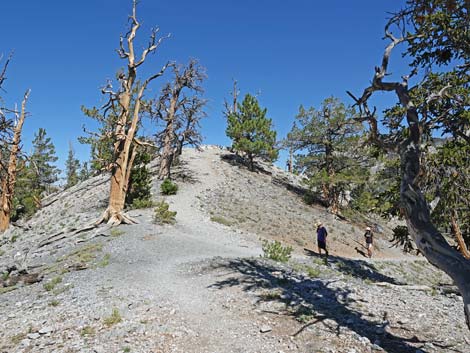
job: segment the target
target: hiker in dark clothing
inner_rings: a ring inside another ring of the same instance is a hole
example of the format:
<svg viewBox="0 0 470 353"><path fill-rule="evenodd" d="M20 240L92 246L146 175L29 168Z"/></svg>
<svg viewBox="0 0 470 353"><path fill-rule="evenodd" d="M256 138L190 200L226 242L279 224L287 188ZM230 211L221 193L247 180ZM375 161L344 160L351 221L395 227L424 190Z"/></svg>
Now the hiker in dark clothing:
<svg viewBox="0 0 470 353"><path fill-rule="evenodd" d="M373 242L373 234L370 227L367 227L364 235L369 258L373 257L372 256Z"/></svg>
<svg viewBox="0 0 470 353"><path fill-rule="evenodd" d="M328 252L326 244L326 239L328 234L326 229L322 224L321 222L317 222L316 224L317 230L316 228L317 236L318 251L321 256L322 250L321 252L322 248L325 252L326 258L328 257Z"/></svg>

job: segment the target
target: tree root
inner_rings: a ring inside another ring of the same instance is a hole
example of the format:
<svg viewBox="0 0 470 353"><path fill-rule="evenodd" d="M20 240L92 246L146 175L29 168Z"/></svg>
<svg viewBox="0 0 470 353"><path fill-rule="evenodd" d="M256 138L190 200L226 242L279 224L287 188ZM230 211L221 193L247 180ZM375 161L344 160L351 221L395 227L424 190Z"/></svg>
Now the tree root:
<svg viewBox="0 0 470 353"><path fill-rule="evenodd" d="M112 226L116 226L122 224L136 224L139 222L126 214L122 212L117 212L113 211L108 208L109 209L106 209L102 215L94 224L96 226L100 224L105 222L109 225Z"/></svg>

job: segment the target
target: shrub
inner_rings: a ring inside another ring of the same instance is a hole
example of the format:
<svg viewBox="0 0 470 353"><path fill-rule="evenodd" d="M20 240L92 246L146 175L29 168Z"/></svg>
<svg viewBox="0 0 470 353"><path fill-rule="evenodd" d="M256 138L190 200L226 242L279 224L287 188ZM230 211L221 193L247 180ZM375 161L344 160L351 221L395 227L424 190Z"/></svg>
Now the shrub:
<svg viewBox="0 0 470 353"><path fill-rule="evenodd" d="M305 204L310 205L312 205L318 202L318 195L316 195L313 191L309 190L304 194L303 194L302 198Z"/></svg>
<svg viewBox="0 0 470 353"><path fill-rule="evenodd" d="M155 213L154 218L155 223L160 224L174 224L176 221L175 217L177 213L176 211L170 211L169 208L169 204L163 200L161 201L156 203Z"/></svg>
<svg viewBox="0 0 470 353"><path fill-rule="evenodd" d="M93 327L89 326L84 326L80 332L80 335L83 337L87 336L91 336L95 335L95 329Z"/></svg>
<svg viewBox="0 0 470 353"><path fill-rule="evenodd" d="M271 259L277 261L282 262L286 262L290 259L293 248L290 246L283 246L279 241L269 242L267 240L263 240L262 247L263 253L263 257Z"/></svg>
<svg viewBox="0 0 470 353"><path fill-rule="evenodd" d="M162 194L167 195L173 195L177 193L178 187L178 186L169 179L166 179L162 182L161 186L161 190Z"/></svg>
<svg viewBox="0 0 470 353"><path fill-rule="evenodd" d="M109 327L121 322L122 320L119 310L117 308L113 308L111 316L104 319L104 324Z"/></svg>
<svg viewBox="0 0 470 353"><path fill-rule="evenodd" d="M143 209L150 208L154 206L154 202L150 199L134 199L129 207L132 209Z"/></svg>
<svg viewBox="0 0 470 353"><path fill-rule="evenodd" d="M58 284L62 282L62 277L58 276L48 282L43 285L44 289L47 291L52 291L55 287Z"/></svg>
<svg viewBox="0 0 470 353"><path fill-rule="evenodd" d="M306 269L307 273L310 278L315 278L319 277L321 273L320 269L309 266Z"/></svg>
<svg viewBox="0 0 470 353"><path fill-rule="evenodd" d="M228 220L221 216L213 216L209 219L213 222L214 222L227 226L231 226L232 224L232 222Z"/></svg>

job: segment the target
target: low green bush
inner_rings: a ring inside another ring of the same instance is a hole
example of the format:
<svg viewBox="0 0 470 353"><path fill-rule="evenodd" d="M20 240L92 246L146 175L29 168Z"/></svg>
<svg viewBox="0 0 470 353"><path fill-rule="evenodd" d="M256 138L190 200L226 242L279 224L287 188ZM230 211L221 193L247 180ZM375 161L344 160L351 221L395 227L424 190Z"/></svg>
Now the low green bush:
<svg viewBox="0 0 470 353"><path fill-rule="evenodd" d="M55 277L48 282L43 285L44 289L49 292L53 290L56 286L57 285L62 282L62 277L60 276L56 276L58 277Z"/></svg>
<svg viewBox="0 0 470 353"><path fill-rule="evenodd" d="M162 194L167 195L173 195L177 193L178 188L177 184L173 183L170 179L166 179L162 182L161 186L161 190Z"/></svg>
<svg viewBox="0 0 470 353"><path fill-rule="evenodd" d="M166 201L162 200L162 201L156 203L154 218L155 223L160 224L174 224L176 221L175 217L177 213L176 211L170 211L169 209L169 205Z"/></svg>
<svg viewBox="0 0 470 353"><path fill-rule="evenodd" d="M277 261L282 262L286 262L290 259L293 248L290 246L284 246L278 241L270 242L266 240L263 240L262 245L263 257L271 259Z"/></svg>
<svg viewBox="0 0 470 353"><path fill-rule="evenodd" d="M144 209L153 207L155 205L153 201L149 199L134 199L132 202L132 204L130 206L131 209Z"/></svg>
<svg viewBox="0 0 470 353"><path fill-rule="evenodd" d="M213 222L216 222L223 225L227 226L231 226L232 224L232 222L228 220L221 216L213 216L209 219Z"/></svg>
<svg viewBox="0 0 470 353"><path fill-rule="evenodd" d="M108 317L103 320L105 321L103 321L106 326L110 327L122 321L122 318L118 309L113 307L111 316Z"/></svg>

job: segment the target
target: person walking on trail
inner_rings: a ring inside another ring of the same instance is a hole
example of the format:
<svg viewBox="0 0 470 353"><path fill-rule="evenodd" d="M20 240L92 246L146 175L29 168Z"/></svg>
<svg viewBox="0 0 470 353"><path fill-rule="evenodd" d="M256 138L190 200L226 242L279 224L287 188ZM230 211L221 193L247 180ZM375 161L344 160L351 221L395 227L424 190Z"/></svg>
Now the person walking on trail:
<svg viewBox="0 0 470 353"><path fill-rule="evenodd" d="M372 256L373 242L373 234L370 227L367 227L364 235L366 244L366 250L367 248L369 258L373 257Z"/></svg>
<svg viewBox="0 0 470 353"><path fill-rule="evenodd" d="M328 234L326 229L322 224L321 222L317 222L316 225L318 251L321 256L322 252L322 248L325 252L325 261L328 256L328 252L326 242L327 236Z"/></svg>

